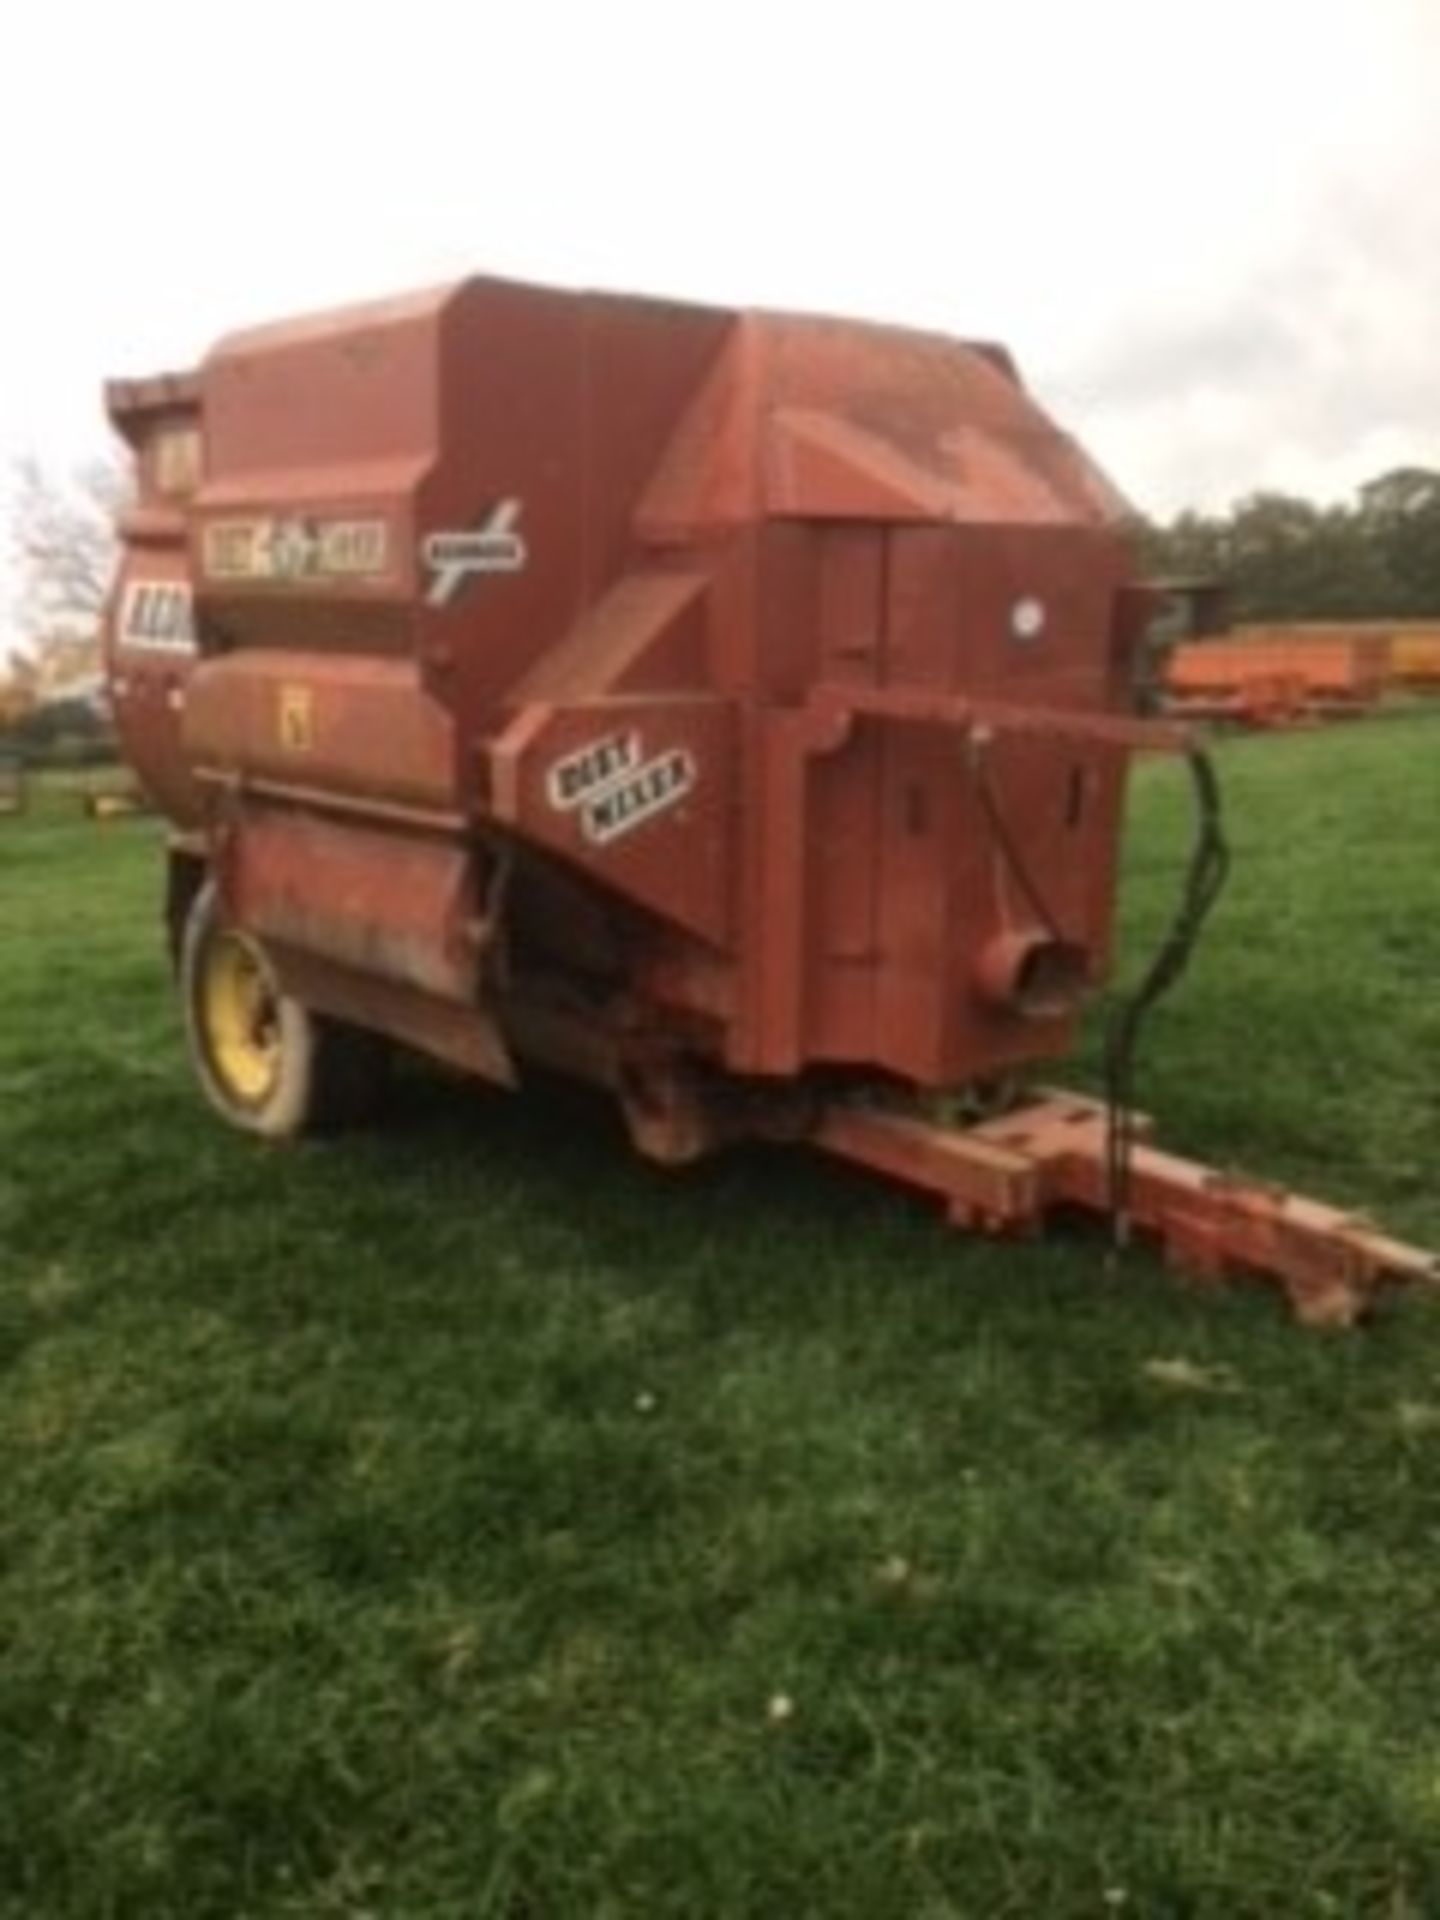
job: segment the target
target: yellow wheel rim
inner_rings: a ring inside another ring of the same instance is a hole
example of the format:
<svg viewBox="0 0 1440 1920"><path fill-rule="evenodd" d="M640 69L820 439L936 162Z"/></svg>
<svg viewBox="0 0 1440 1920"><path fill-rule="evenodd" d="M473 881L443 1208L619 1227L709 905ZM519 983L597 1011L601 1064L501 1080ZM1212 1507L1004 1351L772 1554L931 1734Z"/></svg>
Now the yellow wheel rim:
<svg viewBox="0 0 1440 1920"><path fill-rule="evenodd" d="M227 929L216 933L207 945L200 988L198 1009L206 1048L216 1074L228 1096L244 1105L260 1106L273 1091L280 1071L281 1043L278 990L271 969L257 945L241 933Z"/></svg>

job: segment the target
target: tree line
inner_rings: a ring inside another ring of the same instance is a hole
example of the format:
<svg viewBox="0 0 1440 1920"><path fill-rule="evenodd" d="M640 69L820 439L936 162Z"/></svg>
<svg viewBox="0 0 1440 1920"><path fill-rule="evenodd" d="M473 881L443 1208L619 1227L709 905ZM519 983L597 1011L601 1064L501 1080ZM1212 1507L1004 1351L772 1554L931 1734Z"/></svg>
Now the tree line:
<svg viewBox="0 0 1440 1920"><path fill-rule="evenodd" d="M1231 616L1236 622L1278 620L1440 619L1440 471L1415 466L1392 470L1360 488L1353 503L1325 506L1279 492L1257 492L1217 515L1185 510L1167 523L1143 522L1140 532L1147 567L1156 577L1210 579L1229 585Z"/></svg>

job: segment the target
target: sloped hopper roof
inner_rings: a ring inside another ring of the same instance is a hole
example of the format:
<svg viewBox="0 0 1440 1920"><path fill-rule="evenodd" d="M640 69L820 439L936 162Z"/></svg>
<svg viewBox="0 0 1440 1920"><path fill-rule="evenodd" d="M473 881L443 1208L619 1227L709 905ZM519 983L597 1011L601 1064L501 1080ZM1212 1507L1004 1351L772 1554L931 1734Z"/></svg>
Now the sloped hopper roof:
<svg viewBox="0 0 1440 1920"><path fill-rule="evenodd" d="M641 534L661 541L764 518L822 518L1013 525L1107 525L1129 514L1126 501L1083 453L1032 401L1003 353L930 334L863 323L760 313L741 315L666 451L640 506Z"/></svg>

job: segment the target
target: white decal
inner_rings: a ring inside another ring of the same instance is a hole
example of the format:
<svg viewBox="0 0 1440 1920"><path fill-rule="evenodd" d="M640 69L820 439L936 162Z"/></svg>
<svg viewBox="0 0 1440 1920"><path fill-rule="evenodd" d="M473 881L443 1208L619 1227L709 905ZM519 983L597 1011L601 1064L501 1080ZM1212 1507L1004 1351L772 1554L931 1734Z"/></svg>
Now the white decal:
<svg viewBox="0 0 1440 1920"><path fill-rule="evenodd" d="M433 607L448 606L469 579L485 574L518 572L525 567L528 556L525 540L516 528L523 505L517 497L498 501L475 528L433 532L424 539L421 555L431 577L426 603Z"/></svg>
<svg viewBox="0 0 1440 1920"><path fill-rule="evenodd" d="M546 798L554 811L577 813L581 833L596 846L607 844L678 803L696 785L697 769L691 752L684 748L669 748L647 759L639 732L627 728L588 742L551 763L545 775Z"/></svg>
<svg viewBox="0 0 1440 1920"><path fill-rule="evenodd" d="M1012 609L1010 625L1013 638L1026 643L1038 639L1047 624L1047 613L1044 603L1034 596L1027 596L1016 602Z"/></svg>
<svg viewBox="0 0 1440 1920"><path fill-rule="evenodd" d="M587 799L580 810L581 829L587 839L597 845L606 845L673 806L693 789L697 775L694 760L687 750L679 748L666 751Z"/></svg>
<svg viewBox="0 0 1440 1920"><path fill-rule="evenodd" d="M121 644L131 647L191 655L195 650L192 591L189 582L132 580L127 584L118 624L118 638Z"/></svg>
<svg viewBox="0 0 1440 1920"><path fill-rule="evenodd" d="M389 561L388 526L383 519L321 519L294 515L211 523L204 531L203 560L206 575L221 580L279 581L376 578L387 573Z"/></svg>
<svg viewBox="0 0 1440 1920"><path fill-rule="evenodd" d="M608 736L565 756L550 767L546 779L546 790L550 805L557 811L572 810L587 798L638 767L642 750L638 734L631 731Z"/></svg>
<svg viewBox="0 0 1440 1920"><path fill-rule="evenodd" d="M388 525L383 519L322 521L319 528L319 571L324 574L347 577L371 577L385 575L389 565Z"/></svg>

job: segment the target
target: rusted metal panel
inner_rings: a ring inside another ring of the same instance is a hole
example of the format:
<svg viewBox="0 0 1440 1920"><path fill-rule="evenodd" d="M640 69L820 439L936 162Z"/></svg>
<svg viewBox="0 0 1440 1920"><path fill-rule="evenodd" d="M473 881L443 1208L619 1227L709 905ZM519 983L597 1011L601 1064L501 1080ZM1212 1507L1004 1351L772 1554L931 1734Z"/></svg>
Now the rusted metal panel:
<svg viewBox="0 0 1440 1920"><path fill-rule="evenodd" d="M324 958L311 951L270 942L270 951L282 989L321 1014L386 1036L495 1085L513 1088L518 1078L509 1048L488 1008L457 1004L366 969L362 971Z"/></svg>
<svg viewBox="0 0 1440 1920"><path fill-rule="evenodd" d="M242 805L220 834L218 865L231 916L267 940L438 997L473 1006L478 1000L481 958L488 934L477 895L474 858L466 845L427 840L415 834L325 819L309 809L252 804Z"/></svg>
<svg viewBox="0 0 1440 1920"><path fill-rule="evenodd" d="M183 747L192 765L239 778L286 781L319 791L441 809L454 806L456 742L453 718L443 704L429 693L410 662L250 648L203 661L190 677L184 711Z"/></svg>

